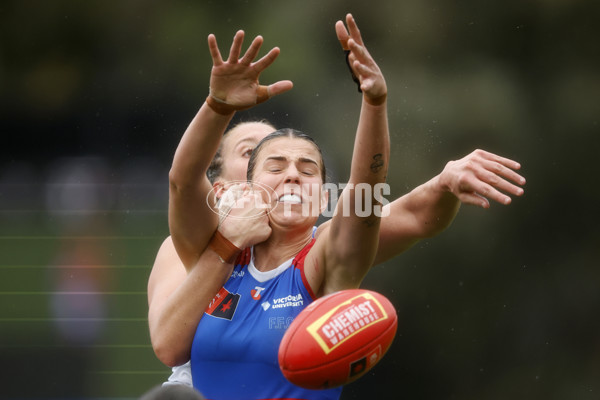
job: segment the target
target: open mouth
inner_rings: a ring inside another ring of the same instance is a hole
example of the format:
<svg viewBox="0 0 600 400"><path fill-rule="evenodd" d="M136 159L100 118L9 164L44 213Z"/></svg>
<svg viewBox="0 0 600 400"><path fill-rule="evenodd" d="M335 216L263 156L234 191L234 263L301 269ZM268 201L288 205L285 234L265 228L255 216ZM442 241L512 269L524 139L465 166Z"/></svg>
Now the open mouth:
<svg viewBox="0 0 600 400"><path fill-rule="evenodd" d="M301 204L302 203L302 199L299 195L293 194L283 194L278 200L278 202L283 203L297 204Z"/></svg>

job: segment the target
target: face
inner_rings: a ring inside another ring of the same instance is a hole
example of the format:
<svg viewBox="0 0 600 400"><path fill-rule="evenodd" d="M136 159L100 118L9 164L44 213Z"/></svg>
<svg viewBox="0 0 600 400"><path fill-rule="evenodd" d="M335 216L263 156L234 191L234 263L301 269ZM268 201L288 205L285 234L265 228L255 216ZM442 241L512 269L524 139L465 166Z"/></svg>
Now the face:
<svg viewBox="0 0 600 400"><path fill-rule="evenodd" d="M270 133L274 131L273 127L267 124L259 122L246 123L241 124L234 128L225 136L222 148L223 165L221 175L218 180L222 182L237 181L245 181L248 163L251 154L258 142Z"/></svg>
<svg viewBox="0 0 600 400"><path fill-rule="evenodd" d="M280 137L269 141L263 145L257 157L252 181L256 188L267 188L271 190L262 190L263 200L270 204L271 210L269 216L272 222L283 224L296 224L300 221L304 221L312 226L327 203L327 195L323 190L323 181L321 177L322 160L319 152L315 145L303 139L288 137Z"/></svg>

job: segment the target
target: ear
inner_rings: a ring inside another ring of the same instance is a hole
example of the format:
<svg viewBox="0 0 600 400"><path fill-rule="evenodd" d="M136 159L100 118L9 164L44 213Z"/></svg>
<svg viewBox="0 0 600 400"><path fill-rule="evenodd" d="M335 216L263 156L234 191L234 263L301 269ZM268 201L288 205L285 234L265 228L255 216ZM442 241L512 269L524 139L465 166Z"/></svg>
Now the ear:
<svg viewBox="0 0 600 400"><path fill-rule="evenodd" d="M212 186L213 188L214 195L216 199L220 199L226 190L224 181L218 180L214 182Z"/></svg>

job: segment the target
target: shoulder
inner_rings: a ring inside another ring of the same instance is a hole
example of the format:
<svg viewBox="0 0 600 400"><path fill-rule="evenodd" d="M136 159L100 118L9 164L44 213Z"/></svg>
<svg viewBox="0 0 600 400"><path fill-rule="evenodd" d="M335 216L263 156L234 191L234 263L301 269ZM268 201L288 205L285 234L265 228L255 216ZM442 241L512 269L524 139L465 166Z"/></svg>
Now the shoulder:
<svg viewBox="0 0 600 400"><path fill-rule="evenodd" d="M315 231L313 236L315 239L319 237L322 233L328 230L330 226L331 220L327 220L317 227Z"/></svg>
<svg viewBox="0 0 600 400"><path fill-rule="evenodd" d="M304 260L304 267L303 269L306 282L316 297L321 297L323 283L326 275L326 257L327 239L330 229L329 220L318 227L314 235L314 242L305 255Z"/></svg>

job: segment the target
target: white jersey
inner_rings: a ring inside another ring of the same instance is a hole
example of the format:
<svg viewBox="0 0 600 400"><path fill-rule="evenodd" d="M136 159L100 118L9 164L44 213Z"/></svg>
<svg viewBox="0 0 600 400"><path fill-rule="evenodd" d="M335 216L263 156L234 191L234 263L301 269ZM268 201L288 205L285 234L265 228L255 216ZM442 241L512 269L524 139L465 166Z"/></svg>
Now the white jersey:
<svg viewBox="0 0 600 400"><path fill-rule="evenodd" d="M191 370L191 365L190 361L186 362L186 363L172 368L172 373L168 379L168 381L164 382L163 385L175 385L179 384L184 385L189 387L193 387L192 377Z"/></svg>

